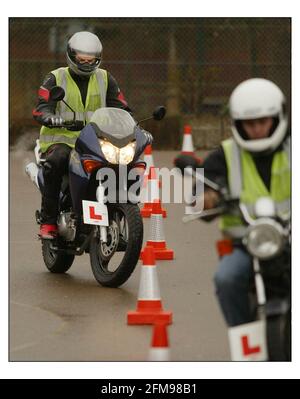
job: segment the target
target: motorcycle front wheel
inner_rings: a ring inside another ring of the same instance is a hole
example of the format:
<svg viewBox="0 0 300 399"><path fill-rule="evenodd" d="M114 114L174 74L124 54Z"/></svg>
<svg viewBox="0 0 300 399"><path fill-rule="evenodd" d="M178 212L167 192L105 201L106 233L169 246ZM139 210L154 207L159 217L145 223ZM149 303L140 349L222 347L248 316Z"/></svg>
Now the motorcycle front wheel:
<svg viewBox="0 0 300 399"><path fill-rule="evenodd" d="M268 352L270 361L291 361L291 325L290 312L285 314L271 316L267 318L267 330Z"/></svg>
<svg viewBox="0 0 300 399"><path fill-rule="evenodd" d="M98 283L104 286L116 288L126 282L134 270L138 261L143 241L143 223L138 205L124 203L126 204L109 204L110 225L107 229L107 243L100 242L99 227L97 232L91 240L90 247L90 258L91 266L94 276Z"/></svg>

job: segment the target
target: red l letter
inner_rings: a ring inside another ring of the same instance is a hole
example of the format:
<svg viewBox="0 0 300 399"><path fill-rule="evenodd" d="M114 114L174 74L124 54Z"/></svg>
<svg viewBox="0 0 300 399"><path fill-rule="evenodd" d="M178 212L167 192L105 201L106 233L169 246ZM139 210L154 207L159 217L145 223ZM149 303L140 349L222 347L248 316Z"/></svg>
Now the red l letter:
<svg viewBox="0 0 300 399"><path fill-rule="evenodd" d="M243 352L245 356L250 355L255 353L259 353L261 350L260 346L256 346L251 348L249 344L248 337L249 336L243 336L241 337L242 341Z"/></svg>
<svg viewBox="0 0 300 399"><path fill-rule="evenodd" d="M91 206L89 206L89 208L90 218L96 220L102 220L102 216L101 215L97 215L95 212L95 208Z"/></svg>

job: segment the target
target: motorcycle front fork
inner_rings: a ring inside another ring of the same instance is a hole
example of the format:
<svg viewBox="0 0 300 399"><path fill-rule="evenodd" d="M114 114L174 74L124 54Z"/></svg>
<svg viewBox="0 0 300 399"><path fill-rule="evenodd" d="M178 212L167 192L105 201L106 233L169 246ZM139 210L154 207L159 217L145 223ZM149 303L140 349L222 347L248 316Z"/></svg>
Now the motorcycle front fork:
<svg viewBox="0 0 300 399"><path fill-rule="evenodd" d="M265 308L266 302L266 300L265 287L260 268L260 263L258 259L257 258L253 258L254 279L255 283L256 292L258 308L257 312L258 314L258 319L261 320L265 320L266 316Z"/></svg>
<svg viewBox="0 0 300 399"><path fill-rule="evenodd" d="M99 180L99 185L96 191L96 198L98 202L104 205L105 205L105 189L101 184ZM107 243L107 227L105 226L100 226L100 238L101 242Z"/></svg>

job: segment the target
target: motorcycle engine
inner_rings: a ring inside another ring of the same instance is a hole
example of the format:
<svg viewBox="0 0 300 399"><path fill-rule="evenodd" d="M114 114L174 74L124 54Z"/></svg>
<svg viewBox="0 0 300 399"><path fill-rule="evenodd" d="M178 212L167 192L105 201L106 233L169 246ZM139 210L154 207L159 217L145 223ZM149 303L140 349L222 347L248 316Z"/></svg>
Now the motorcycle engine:
<svg viewBox="0 0 300 399"><path fill-rule="evenodd" d="M59 235L65 239L67 241L74 241L76 233L76 226L75 219L72 213L70 212L62 212L59 217L58 225L58 229Z"/></svg>

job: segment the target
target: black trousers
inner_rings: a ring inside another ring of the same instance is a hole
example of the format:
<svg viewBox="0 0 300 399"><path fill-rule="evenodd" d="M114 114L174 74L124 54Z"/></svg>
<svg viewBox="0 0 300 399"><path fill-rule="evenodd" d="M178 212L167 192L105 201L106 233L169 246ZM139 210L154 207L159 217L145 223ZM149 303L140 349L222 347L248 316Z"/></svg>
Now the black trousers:
<svg viewBox="0 0 300 399"><path fill-rule="evenodd" d="M56 224L58 213L58 201L63 177L68 171L69 156L72 149L68 145L59 143L51 146L46 153L46 160L43 166L43 173L45 185L44 188L44 192L42 196L41 215L42 223L47 224Z"/></svg>

